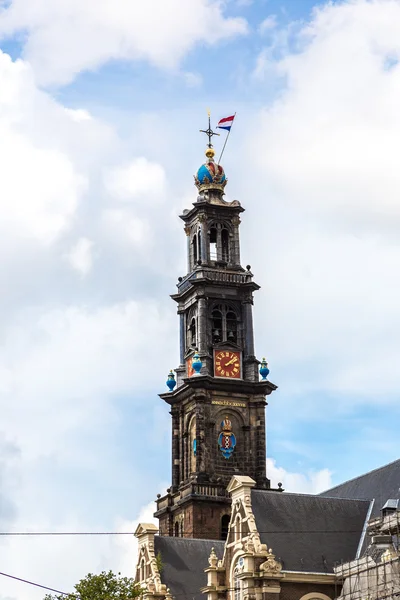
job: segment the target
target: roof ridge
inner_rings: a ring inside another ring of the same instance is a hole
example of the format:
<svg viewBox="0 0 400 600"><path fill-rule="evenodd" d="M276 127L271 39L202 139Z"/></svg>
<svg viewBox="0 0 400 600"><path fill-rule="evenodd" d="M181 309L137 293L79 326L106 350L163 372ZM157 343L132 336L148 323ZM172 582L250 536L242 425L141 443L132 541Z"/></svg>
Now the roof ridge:
<svg viewBox="0 0 400 600"><path fill-rule="evenodd" d="M318 494L310 494L295 492L282 492L278 497L293 496L298 496L316 498L326 500L346 500L350 502L359 501L366 502L370 502L370 499L361 498L357 499L351 498L344 498L336 497L322 496L322 494L326 492L322 492ZM252 492L263 493L271 491L269 490L259 490L253 489Z"/></svg>
<svg viewBox="0 0 400 600"><path fill-rule="evenodd" d="M396 459L396 460L390 462L380 467L378 467L367 472L361 475L359 475L343 482L342 483L328 489L318 494L320 496L341 487L348 483L352 482L365 477L373 473L384 469L395 464L396 463L400 463L400 459Z"/></svg>

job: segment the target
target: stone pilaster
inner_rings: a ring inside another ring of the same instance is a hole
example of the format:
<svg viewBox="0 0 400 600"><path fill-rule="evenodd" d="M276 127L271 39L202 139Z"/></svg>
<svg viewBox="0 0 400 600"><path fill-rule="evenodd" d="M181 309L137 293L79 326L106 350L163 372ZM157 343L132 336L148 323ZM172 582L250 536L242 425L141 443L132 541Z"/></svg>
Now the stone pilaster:
<svg viewBox="0 0 400 600"><path fill-rule="evenodd" d="M241 262L240 251L239 228L240 220L240 216L232 217L233 232L232 241L232 263L236 265L236 266L240 266Z"/></svg>
<svg viewBox="0 0 400 600"><path fill-rule="evenodd" d="M255 356L255 354L253 320L252 308L253 304L252 296L249 294L244 300L243 305L245 342L244 363L244 370L245 378L251 381L259 381L258 366L258 362Z"/></svg>
<svg viewBox="0 0 400 600"><path fill-rule="evenodd" d="M207 303L205 297L200 297L198 300L198 348L201 358L207 351L206 345L207 341ZM204 371L204 364L203 369Z"/></svg>
<svg viewBox="0 0 400 600"><path fill-rule="evenodd" d="M266 438L265 415L265 405L266 403L263 398L260 402L255 416L256 420L254 430L254 434L255 438L254 445L256 449L256 481L259 488L264 486L269 487L270 483L268 479L266 479Z"/></svg>
<svg viewBox="0 0 400 600"><path fill-rule="evenodd" d="M208 261L207 243L208 245L208 234L207 221L205 215L200 215L199 220L201 224L201 251L200 249L202 262L203 263Z"/></svg>
<svg viewBox="0 0 400 600"><path fill-rule="evenodd" d="M185 313L183 312L179 312L179 317L180 327L179 331L180 349L180 365L184 365L184 360L186 341L185 315Z"/></svg>
<svg viewBox="0 0 400 600"><path fill-rule="evenodd" d="M179 485L180 462L179 433L179 414L177 409L173 408L171 411L172 421L172 491L176 491Z"/></svg>
<svg viewBox="0 0 400 600"><path fill-rule="evenodd" d="M245 338L245 357L252 357L255 355L254 340L253 320L252 309L252 299L249 295L245 300L243 304L244 316Z"/></svg>

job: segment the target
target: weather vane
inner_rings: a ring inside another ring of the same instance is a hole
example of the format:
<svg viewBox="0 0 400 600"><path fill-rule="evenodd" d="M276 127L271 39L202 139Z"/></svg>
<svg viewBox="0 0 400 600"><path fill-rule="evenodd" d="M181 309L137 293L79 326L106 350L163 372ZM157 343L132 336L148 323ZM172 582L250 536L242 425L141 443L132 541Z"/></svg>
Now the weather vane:
<svg viewBox="0 0 400 600"><path fill-rule="evenodd" d="M220 135L212 130L211 127L210 115L210 111L208 108L208 129L206 130L200 130L200 132L205 133L208 137L209 140L208 145L209 148L212 148L212 145L211 140L214 135Z"/></svg>

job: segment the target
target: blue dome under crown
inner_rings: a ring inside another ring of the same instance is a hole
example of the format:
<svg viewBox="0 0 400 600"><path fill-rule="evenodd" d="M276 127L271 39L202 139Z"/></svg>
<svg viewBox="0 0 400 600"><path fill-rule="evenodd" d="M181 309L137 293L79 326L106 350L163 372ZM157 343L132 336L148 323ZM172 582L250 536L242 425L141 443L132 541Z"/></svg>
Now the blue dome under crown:
<svg viewBox="0 0 400 600"><path fill-rule="evenodd" d="M223 167L217 164L213 159L215 153L211 147L206 150L207 162L200 166L195 177L195 184L200 191L204 189L216 189L223 190L227 182L226 176Z"/></svg>

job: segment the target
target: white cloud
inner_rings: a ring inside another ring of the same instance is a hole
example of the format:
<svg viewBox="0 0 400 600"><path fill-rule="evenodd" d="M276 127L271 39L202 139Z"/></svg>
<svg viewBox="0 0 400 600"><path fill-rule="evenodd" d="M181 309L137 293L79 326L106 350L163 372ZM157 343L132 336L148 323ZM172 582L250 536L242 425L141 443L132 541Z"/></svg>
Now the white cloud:
<svg viewBox="0 0 400 600"><path fill-rule="evenodd" d="M254 69L252 73L252 78L256 81L272 81L284 78L280 62L281 58L291 53L298 44L298 37L302 30L300 22L289 22L285 27L278 27L275 15L270 15L259 25L258 32L268 41L256 58Z"/></svg>
<svg viewBox="0 0 400 600"><path fill-rule="evenodd" d="M258 27L258 30L260 34L264 34L266 32L270 32L271 30L276 28L277 24L277 20L275 15L270 15L262 21Z"/></svg>
<svg viewBox="0 0 400 600"><path fill-rule="evenodd" d="M77 109L65 108L66 113L71 117L71 119L77 122L88 121L86 120L91 120L92 118L91 114L85 109Z"/></svg>
<svg viewBox="0 0 400 600"><path fill-rule="evenodd" d="M2 167L2 174L0 186L2 221L2 229L18 228L21 235L31 235L45 242L52 241L68 224L70 218L76 210L79 197L84 188L84 180L78 176L67 157L55 150L49 151L43 148L38 148L33 145L22 135L8 127L0 125L0 134L2 138L2 143L0 149L0 163ZM21 178L21 165L24 165L24 172Z"/></svg>
<svg viewBox="0 0 400 600"><path fill-rule="evenodd" d="M281 467L277 467L275 459L267 458L267 475L271 482L271 486L276 488L278 483L282 483L282 487L286 492L312 494L317 494L332 487L332 474L328 469L324 469L317 471L310 471L306 474L302 473L290 472Z"/></svg>
<svg viewBox="0 0 400 600"><path fill-rule="evenodd" d="M376 397L369 382L372 371L380 382L381 402L393 401L400 382L398 371L400 328L398 310L400 291L395 274L400 269L400 251L397 232L400 222L400 172L398 168L397 147L400 134L400 68L394 59L400 55L398 32L400 25L400 4L391 0L359 1L326 5L315 12L312 21L296 35L292 48L286 47L284 57L274 63L274 69L286 83L273 104L256 115L257 125L249 121L248 156L252 156L257 166L257 186L268 190L268 202L258 204L257 217L268 222L268 259L269 310L265 325L268 329L269 350L280 373L291 373L289 380L285 380L286 393L326 390L338 395L351 395L353 404L368 395L372 403ZM261 261L258 255L252 261L262 271L266 254Z"/></svg>
<svg viewBox="0 0 400 600"><path fill-rule="evenodd" d="M65 84L72 80L76 74L83 70L93 70L112 59L129 60L146 60L158 67L170 69L176 67L186 53L199 43L215 44L220 40L247 33L247 24L243 19L224 17L221 3L214 0L151 0L147 2L132 2L128 0L87 0L83 3L79 0L59 0L46 7L41 0L13 0L0 16L0 35L11 36L22 31L26 33L25 56L33 66L39 82L43 84Z"/></svg>
<svg viewBox="0 0 400 600"><path fill-rule="evenodd" d="M68 225L86 188L87 183L70 158L55 141L55 135L52 140L44 137L39 140L34 130L35 110L40 121L39 113L48 109L54 113L57 109L51 101L35 89L30 68L20 61L13 63L9 56L0 52L0 85L2 92L0 99L0 134L2 141L0 148L0 160L2 175L0 179L0 208L2 217L0 227L7 235L14 229L20 237L29 236L46 243L53 241Z"/></svg>
<svg viewBox="0 0 400 600"><path fill-rule="evenodd" d="M62 433L68 434L80 427L89 428L100 426L94 414L90 419L90 414L96 404L99 411L108 411L107 400L111 395L132 392L136 385L131 363L124 360L125 355L135 356L135 372L142 377L152 372L152 366L145 357L140 355L140 348L148 336L160 337L168 333L170 325L162 316L156 303L131 301L102 308L92 309L71 306L42 313L35 311L20 312L18 323L8 329L0 356L3 384L0 398L4 406L12 396L13 401L3 416L3 425L10 424L21 412L25 415L13 437L21 449L29 447L30 455L43 450L45 454L51 451L51 439L56 444L59 451L63 449L69 454L72 450L63 442ZM42 427L48 427L49 432L45 448L42 443ZM37 421L43 413L40 428L31 429L31 422ZM50 397L53 411L45 415ZM140 378L140 388L146 382Z"/></svg>
<svg viewBox="0 0 400 600"><path fill-rule="evenodd" d="M150 195L153 201L163 201L165 194L166 178L164 170L162 166L156 163L151 162L144 157L140 157L135 159L128 164L123 166L116 167L108 171L105 176L105 185L111 195L120 200L140 202L147 202Z"/></svg>
<svg viewBox="0 0 400 600"><path fill-rule="evenodd" d="M148 251L149 246L153 243L153 238L148 221L131 214L124 210L114 209L107 209L102 214L104 234L123 244L129 243L136 246L137 250Z"/></svg>
<svg viewBox="0 0 400 600"><path fill-rule="evenodd" d="M154 366L141 351L148 338L157 339L158 363L164 373L170 365L165 343L171 336L169 319L163 318L155 304L130 302L92 311L76 307L52 311L43 315L20 313L18 326L11 327L0 351L2 428L13 443L1 444L2 456L9 470L0 467L4 489L1 516L3 530L38 531L134 530L134 525L117 513L130 497L139 501L135 480L138 464L130 463L128 471L134 490L121 481L126 479L126 456L118 460L114 449L121 417L111 399L121 396L129 396L131 405L139 409L144 389L154 376ZM97 572L103 569L124 569L127 575L132 575L136 546L133 536L109 538L71 537L57 538L22 538L2 540L0 547L2 571L69 592L72 584L92 570ZM33 600L43 597L33 588L2 581L0 598L7 590L17 598ZM102 480L113 494L124 493L127 498L106 503L99 499L96 488ZM144 495L156 496L148 486ZM147 430L151 439L152 424L148 422ZM70 474L65 482L62 473ZM58 567L68 563L68 569Z"/></svg>
<svg viewBox="0 0 400 600"><path fill-rule="evenodd" d="M92 266L93 258L92 252L93 246L93 242L87 238L81 237L74 245L66 256L72 268L76 270L84 277L90 270Z"/></svg>
<svg viewBox="0 0 400 600"><path fill-rule="evenodd" d="M202 76L198 73L189 72L185 72L183 75L187 86L191 88L196 88L201 86L203 82L203 80Z"/></svg>
<svg viewBox="0 0 400 600"><path fill-rule="evenodd" d="M398 106L400 97L400 68L395 64L391 68L387 67L388 58L400 56L400 43L398 35L400 24L400 4L394 0L360 1L342 4L330 4L316 11L313 21L302 30L298 38L302 43L301 52L288 54L279 64L280 71L287 79L287 88L282 97L263 113L256 155L271 185L297 204L336 220L349 220L364 223L374 229L400 217L400 206L398 199L400 176L397 166L397 143L400 126Z"/></svg>

